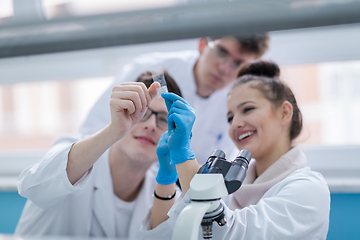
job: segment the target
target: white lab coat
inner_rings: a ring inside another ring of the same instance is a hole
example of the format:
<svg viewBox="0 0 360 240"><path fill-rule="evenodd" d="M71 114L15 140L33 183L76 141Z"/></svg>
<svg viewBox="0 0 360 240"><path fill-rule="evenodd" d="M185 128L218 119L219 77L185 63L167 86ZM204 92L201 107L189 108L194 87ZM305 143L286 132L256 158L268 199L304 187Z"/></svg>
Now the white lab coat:
<svg viewBox="0 0 360 240"><path fill-rule="evenodd" d="M228 223L224 226L218 226L215 222L213 225L213 239L220 240L264 239L271 240L287 239L300 240L313 240L326 239L329 224L330 194L326 183L323 177L318 173L312 171L307 167L295 171L267 191L256 205L251 205L247 207L233 211L225 206L225 216ZM150 230L150 213L142 224L143 235L147 239L171 239L173 229L180 212L189 204L190 198L189 191L180 201L178 200L168 214L171 217L154 229ZM199 239L202 239L201 232L199 228Z"/></svg>
<svg viewBox="0 0 360 240"><path fill-rule="evenodd" d="M69 182L66 172L66 166L68 158L68 154L73 143L80 139L75 138L64 138L57 142L40 162L24 170L19 177L18 182L18 190L21 195L28 198L15 232L16 235L27 236L46 236L53 235L57 236L100 237L116 238L115 221L114 195L107 150L94 165L90 172L74 186ZM157 166L153 165L147 172L144 182L138 196L134 201L136 201L131 219L124 219L124 221L131 221L127 238L132 239L138 239L142 237L139 229L142 221L151 207L153 202L153 193L156 183Z"/></svg>
<svg viewBox="0 0 360 240"><path fill-rule="evenodd" d="M185 100L193 107L196 112L196 119L193 127L192 134L191 146L195 153L197 159L200 164L204 163L215 149L221 149L229 156L236 149L228 134L228 125L226 117L227 113L226 101L229 87L216 91L207 98L198 97L196 87L193 71L194 66L199 56L198 51L184 51L180 52L160 53L143 54L129 63L122 68L120 73L114 82L100 98L91 110L81 129L81 133L84 135L92 134L105 127L110 121L109 97L111 94L113 86L117 85L123 82L135 81L142 72L151 70L152 67L160 65L172 76L177 83Z"/></svg>

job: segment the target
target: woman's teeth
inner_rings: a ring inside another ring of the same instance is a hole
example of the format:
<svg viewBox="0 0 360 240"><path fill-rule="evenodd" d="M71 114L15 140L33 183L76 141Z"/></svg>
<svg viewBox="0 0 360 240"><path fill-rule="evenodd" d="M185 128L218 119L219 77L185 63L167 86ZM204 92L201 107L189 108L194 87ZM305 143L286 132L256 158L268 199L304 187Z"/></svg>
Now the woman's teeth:
<svg viewBox="0 0 360 240"><path fill-rule="evenodd" d="M239 142L240 141L252 135L253 135L254 132L248 132L244 133L238 137Z"/></svg>

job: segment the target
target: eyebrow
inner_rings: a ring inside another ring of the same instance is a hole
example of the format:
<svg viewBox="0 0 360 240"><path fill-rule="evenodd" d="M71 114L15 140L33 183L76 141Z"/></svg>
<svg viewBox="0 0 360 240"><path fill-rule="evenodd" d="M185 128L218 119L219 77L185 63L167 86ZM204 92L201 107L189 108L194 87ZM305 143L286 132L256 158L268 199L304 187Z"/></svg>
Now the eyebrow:
<svg viewBox="0 0 360 240"><path fill-rule="evenodd" d="M242 59L235 58L232 56L231 55L229 51L223 46L221 44L217 44L217 46L215 43L215 45L229 56L232 58L234 58L234 60L231 60L237 63L238 64L240 64L246 60Z"/></svg>
<svg viewBox="0 0 360 240"><path fill-rule="evenodd" d="M160 114L164 114L166 115L169 114L165 111L159 111L156 113ZM155 110L154 112L156 112Z"/></svg>
<svg viewBox="0 0 360 240"><path fill-rule="evenodd" d="M256 103L252 101L247 101L239 104L238 104L236 108L238 109L242 107L244 105L248 103ZM228 115L232 112L230 111L226 114Z"/></svg>
<svg viewBox="0 0 360 240"><path fill-rule="evenodd" d="M219 45L215 45L227 54L229 55L229 51L224 47L220 44L217 44Z"/></svg>
<svg viewBox="0 0 360 240"><path fill-rule="evenodd" d="M167 116L168 112L164 111L156 111L149 107L148 108L148 109L158 114L161 113L166 114Z"/></svg>

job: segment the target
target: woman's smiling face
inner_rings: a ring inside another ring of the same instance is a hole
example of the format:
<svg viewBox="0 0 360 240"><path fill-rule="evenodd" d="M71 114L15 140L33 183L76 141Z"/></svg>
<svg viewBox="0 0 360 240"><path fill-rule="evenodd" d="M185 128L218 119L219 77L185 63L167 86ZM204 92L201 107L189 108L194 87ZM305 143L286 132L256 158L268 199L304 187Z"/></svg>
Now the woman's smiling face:
<svg viewBox="0 0 360 240"><path fill-rule="evenodd" d="M274 107L269 100L264 97L262 93L251 85L252 83L245 83L234 88L230 93L227 100L228 111L227 118L230 125L229 128L229 135L239 150L246 149L250 151L255 159L261 159L267 154L276 149L278 141L277 142L284 130L281 124L281 110Z"/></svg>

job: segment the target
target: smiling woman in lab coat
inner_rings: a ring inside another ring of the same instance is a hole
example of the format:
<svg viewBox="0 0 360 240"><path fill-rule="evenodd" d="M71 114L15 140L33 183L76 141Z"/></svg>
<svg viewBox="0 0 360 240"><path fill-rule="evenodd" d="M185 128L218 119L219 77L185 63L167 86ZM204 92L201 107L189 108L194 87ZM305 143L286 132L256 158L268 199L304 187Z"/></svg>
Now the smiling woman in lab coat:
<svg viewBox="0 0 360 240"><path fill-rule="evenodd" d="M245 180L240 189L233 194L229 207L225 206L225 217L228 223L223 226L213 223L213 239L239 240L244 239L322 239L326 239L329 224L330 196L328 187L323 177L306 166L306 156L299 147L293 145L293 141L300 133L302 126L302 118L295 97L289 87L279 80L280 70L275 63L260 61L256 61L240 69L239 78L230 92L227 99L229 130L229 134L238 149L248 149L252 154L253 159L250 163ZM175 165L184 194L190 187L190 181L199 168L195 156L191 153L190 143L191 129L195 117L192 109L183 99L171 94L163 96L167 102L169 113L168 121L169 125L168 132L164 134L159 143L163 153L166 148L170 155L176 155ZM190 203L190 196L187 192L182 199L178 199L169 212L162 207L159 200L155 198L152 210L143 223L143 234L146 239L170 239L177 219L180 213ZM164 186L158 183L155 191L160 191ZM168 189L169 194L174 190Z"/></svg>
<svg viewBox="0 0 360 240"><path fill-rule="evenodd" d="M135 239L141 237L139 229L141 222L145 215L152 205L157 167L156 147L160 137L167 129L167 109L163 99L155 97L159 83L153 83L151 74L145 73L140 76L137 82L123 83L113 88L110 101L111 121L106 127L94 134L85 138L71 137L61 139L55 143L40 162L24 170L18 178L18 190L20 194L28 199L14 234L24 236L63 236L128 238ZM180 91L173 79L165 72L166 80L169 91L181 95Z"/></svg>

